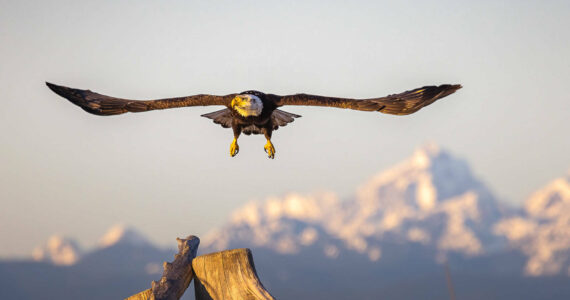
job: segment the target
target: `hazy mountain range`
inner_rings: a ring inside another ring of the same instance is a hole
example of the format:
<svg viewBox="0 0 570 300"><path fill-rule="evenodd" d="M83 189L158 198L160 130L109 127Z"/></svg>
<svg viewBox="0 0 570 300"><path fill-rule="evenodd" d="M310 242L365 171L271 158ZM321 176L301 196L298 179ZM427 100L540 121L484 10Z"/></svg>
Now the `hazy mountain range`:
<svg viewBox="0 0 570 300"><path fill-rule="evenodd" d="M474 176L466 162L431 144L420 148L407 160L371 178L359 187L354 196L342 201L333 193L317 193L309 195L291 194L261 202L251 202L234 212L227 224L203 237L199 253L244 247L252 249L259 275L267 289L278 298L319 299L434 299L449 298L444 272L444 264L448 264L458 299L556 299L570 297L570 175L557 179L531 196L520 211L500 204L483 182ZM162 260L172 260L174 250L163 250L153 245L144 236L125 226L115 226L101 239L96 249L82 252L74 241L61 237L50 237L46 243L33 251L34 261L0 261L0 297L14 299L92 299L124 297L147 288L151 280L160 278ZM187 293L186 299L194 298Z"/></svg>

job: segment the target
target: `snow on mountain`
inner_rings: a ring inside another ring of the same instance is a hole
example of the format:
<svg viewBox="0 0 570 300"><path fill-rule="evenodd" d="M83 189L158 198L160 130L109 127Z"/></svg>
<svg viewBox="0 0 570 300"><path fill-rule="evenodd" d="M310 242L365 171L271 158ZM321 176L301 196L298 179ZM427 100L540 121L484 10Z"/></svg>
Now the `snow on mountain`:
<svg viewBox="0 0 570 300"><path fill-rule="evenodd" d="M150 242L141 234L137 231L123 224L117 224L109 229L103 236L99 241L99 248L107 248L114 245L121 244L128 244L138 246L150 245Z"/></svg>
<svg viewBox="0 0 570 300"><path fill-rule="evenodd" d="M326 257L333 258L343 251L350 251L366 255L372 262L381 259L383 242L414 243L424 246L436 248L441 254L451 251L469 255L478 255L484 253L487 245L494 245L500 240L491 233L490 226L500 218L501 214L490 191L473 176L468 166L464 161L457 159L433 144L429 144L416 151L412 157L393 168L374 176L360 187L353 199L342 202L332 192L309 195L290 194L282 198L272 198L262 203L249 203L234 213L231 222L222 228L212 231L203 241L203 246L215 250L239 247L265 247L281 254L292 254L309 247L317 247Z"/></svg>
<svg viewBox="0 0 570 300"><path fill-rule="evenodd" d="M48 240L45 244L34 249L32 253L32 256L35 261L40 261L49 262L58 265L68 266L76 263L80 259L81 255L76 242L70 239L58 235L54 235L48 239Z"/></svg>
<svg viewBox="0 0 570 300"><path fill-rule="evenodd" d="M49 238L47 242L43 245L35 248L32 253L32 260L50 262L56 265L61 265L70 266L81 262L84 258L88 258L94 255L98 255L103 250L114 248L134 247L142 249L145 248L156 249L142 234L135 230L122 224L118 224L110 228L100 239L97 248L83 254L79 249L78 245L74 240L56 235Z"/></svg>
<svg viewBox="0 0 570 300"><path fill-rule="evenodd" d="M57 236L50 238L45 245L34 250L33 258L41 263L35 263L27 261L0 261L0 299L123 299L146 288L152 280L158 279L163 270L162 262L172 259L172 255L177 252L173 249L163 249L152 244L142 235L133 229L123 225L116 225L107 231L100 240L99 245L80 254L74 241ZM51 261L54 265L44 263Z"/></svg>
<svg viewBox="0 0 570 300"><path fill-rule="evenodd" d="M234 212L229 223L226 227L210 232L202 241L203 247L218 250L241 247L264 247L272 249L281 254L293 254L298 252L302 246L310 246L318 242L323 243L323 252L329 256L335 256L337 251L332 244L326 244L327 240L323 226L329 221L339 220L339 203L335 195L328 193L309 195L290 194L281 199L272 197L263 203L251 202Z"/></svg>
<svg viewBox="0 0 570 300"><path fill-rule="evenodd" d="M94 249L86 253L74 266L78 270L90 270L87 272L102 274L122 272L129 272L148 275L155 275L162 272L162 262L173 255L174 249L163 249L155 245L144 236L136 230L123 224L119 224L112 227L103 235L98 244Z"/></svg>
<svg viewBox="0 0 570 300"><path fill-rule="evenodd" d="M564 273L570 274L570 172L566 176L555 180L532 195L525 203L525 215L506 219L498 223L495 227L495 232L506 237L513 247L523 252L528 258L525 268L525 273L532 276L549 275Z"/></svg>
<svg viewBox="0 0 570 300"><path fill-rule="evenodd" d="M493 237L490 233L489 226L500 218L501 214L494 198L491 193L480 181L475 178L466 162L454 157L434 144L428 144L416 150L412 157L392 168L373 177L358 189L356 199L352 214L339 232L342 237L355 240L386 238L416 242L434 246L442 252L453 251L471 255L482 254L485 249L485 244L493 244Z"/></svg>
<svg viewBox="0 0 570 300"><path fill-rule="evenodd" d="M341 202L335 193L323 192L304 195L294 193L260 202L251 202L234 212L226 225L214 230L204 237L199 248L200 253L245 247L253 249L258 274L266 287L279 298L352 299L377 299L379 294L391 298L443 298L448 296L440 259L445 259L462 294L471 299L491 298L504 299L557 299L570 294L567 281L570 270L570 174L554 181L530 197L526 203L524 213L506 214L483 183L474 176L466 162L431 144L420 148L409 158L392 168L373 176L359 187L353 197ZM100 240L98 247L80 256L73 241L56 236L34 251L34 259L67 266L62 267L24 262L0 262L0 291L9 292L5 298L20 299L22 295L63 299L90 296L94 299L124 297L138 291L162 272L161 262L170 259L175 250L159 249L136 231L123 225L111 227ZM31 289L28 285L17 290L18 282L27 282L37 274L50 274L40 278L44 281ZM99 284L93 287L94 278Z"/></svg>

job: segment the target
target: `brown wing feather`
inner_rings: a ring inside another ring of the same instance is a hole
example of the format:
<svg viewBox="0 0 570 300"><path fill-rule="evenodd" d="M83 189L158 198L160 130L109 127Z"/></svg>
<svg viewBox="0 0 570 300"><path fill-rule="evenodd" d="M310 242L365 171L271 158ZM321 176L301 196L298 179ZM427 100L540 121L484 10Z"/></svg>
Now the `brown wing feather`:
<svg viewBox="0 0 570 300"><path fill-rule="evenodd" d="M222 105L229 106L231 100L236 94L221 96L207 95L203 94L176 98L170 98L155 100L134 100L117 98L99 94L91 91L71 88L57 85L46 82L46 84L52 91L79 106L84 110L90 113L103 116L120 114L128 112L141 112L153 110L192 106Z"/></svg>
<svg viewBox="0 0 570 300"><path fill-rule="evenodd" d="M293 122L295 118L298 118L302 116L277 109L272 113L271 120L272 118L273 129L276 130L280 127L284 127L285 126L289 123Z"/></svg>
<svg viewBox="0 0 570 300"><path fill-rule="evenodd" d="M205 117L213 120L214 123L219 124L223 127L225 128L229 128L232 126L232 122L233 118L231 110L226 108L221 110L201 115L203 117Z"/></svg>
<svg viewBox="0 0 570 300"><path fill-rule="evenodd" d="M446 84L438 86L427 86L402 93L379 98L363 99L338 98L305 94L301 94L282 96L273 95L278 106L289 105L323 106L328 107L344 108L365 111L378 111L384 113L398 115L405 115L413 113L437 100L449 95L462 87L461 85L453 85Z"/></svg>

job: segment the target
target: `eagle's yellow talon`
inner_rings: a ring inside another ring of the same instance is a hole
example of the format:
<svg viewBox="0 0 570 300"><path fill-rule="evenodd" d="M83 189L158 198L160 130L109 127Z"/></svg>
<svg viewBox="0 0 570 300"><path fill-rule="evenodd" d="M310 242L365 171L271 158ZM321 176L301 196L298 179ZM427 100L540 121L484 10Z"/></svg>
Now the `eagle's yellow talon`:
<svg viewBox="0 0 570 300"><path fill-rule="evenodd" d="M231 157L233 157L239 153L239 146L236 139L234 139L231 144L230 147L230 153Z"/></svg>
<svg viewBox="0 0 570 300"><path fill-rule="evenodd" d="M274 159L275 153L276 152L274 147L272 143L268 140L265 146L264 147L265 152L268 154L268 158L273 159Z"/></svg>

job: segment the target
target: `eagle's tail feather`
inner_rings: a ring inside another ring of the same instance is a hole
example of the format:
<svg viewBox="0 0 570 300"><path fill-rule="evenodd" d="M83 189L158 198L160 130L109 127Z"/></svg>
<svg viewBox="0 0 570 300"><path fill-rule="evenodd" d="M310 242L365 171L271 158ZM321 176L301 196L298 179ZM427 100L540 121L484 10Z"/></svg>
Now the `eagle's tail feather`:
<svg viewBox="0 0 570 300"><path fill-rule="evenodd" d="M281 127L285 126L289 123L293 122L295 118L298 118L302 116L300 115L299 115L284 111L277 109L272 113L271 119L272 117L273 129L276 130L281 126Z"/></svg>

